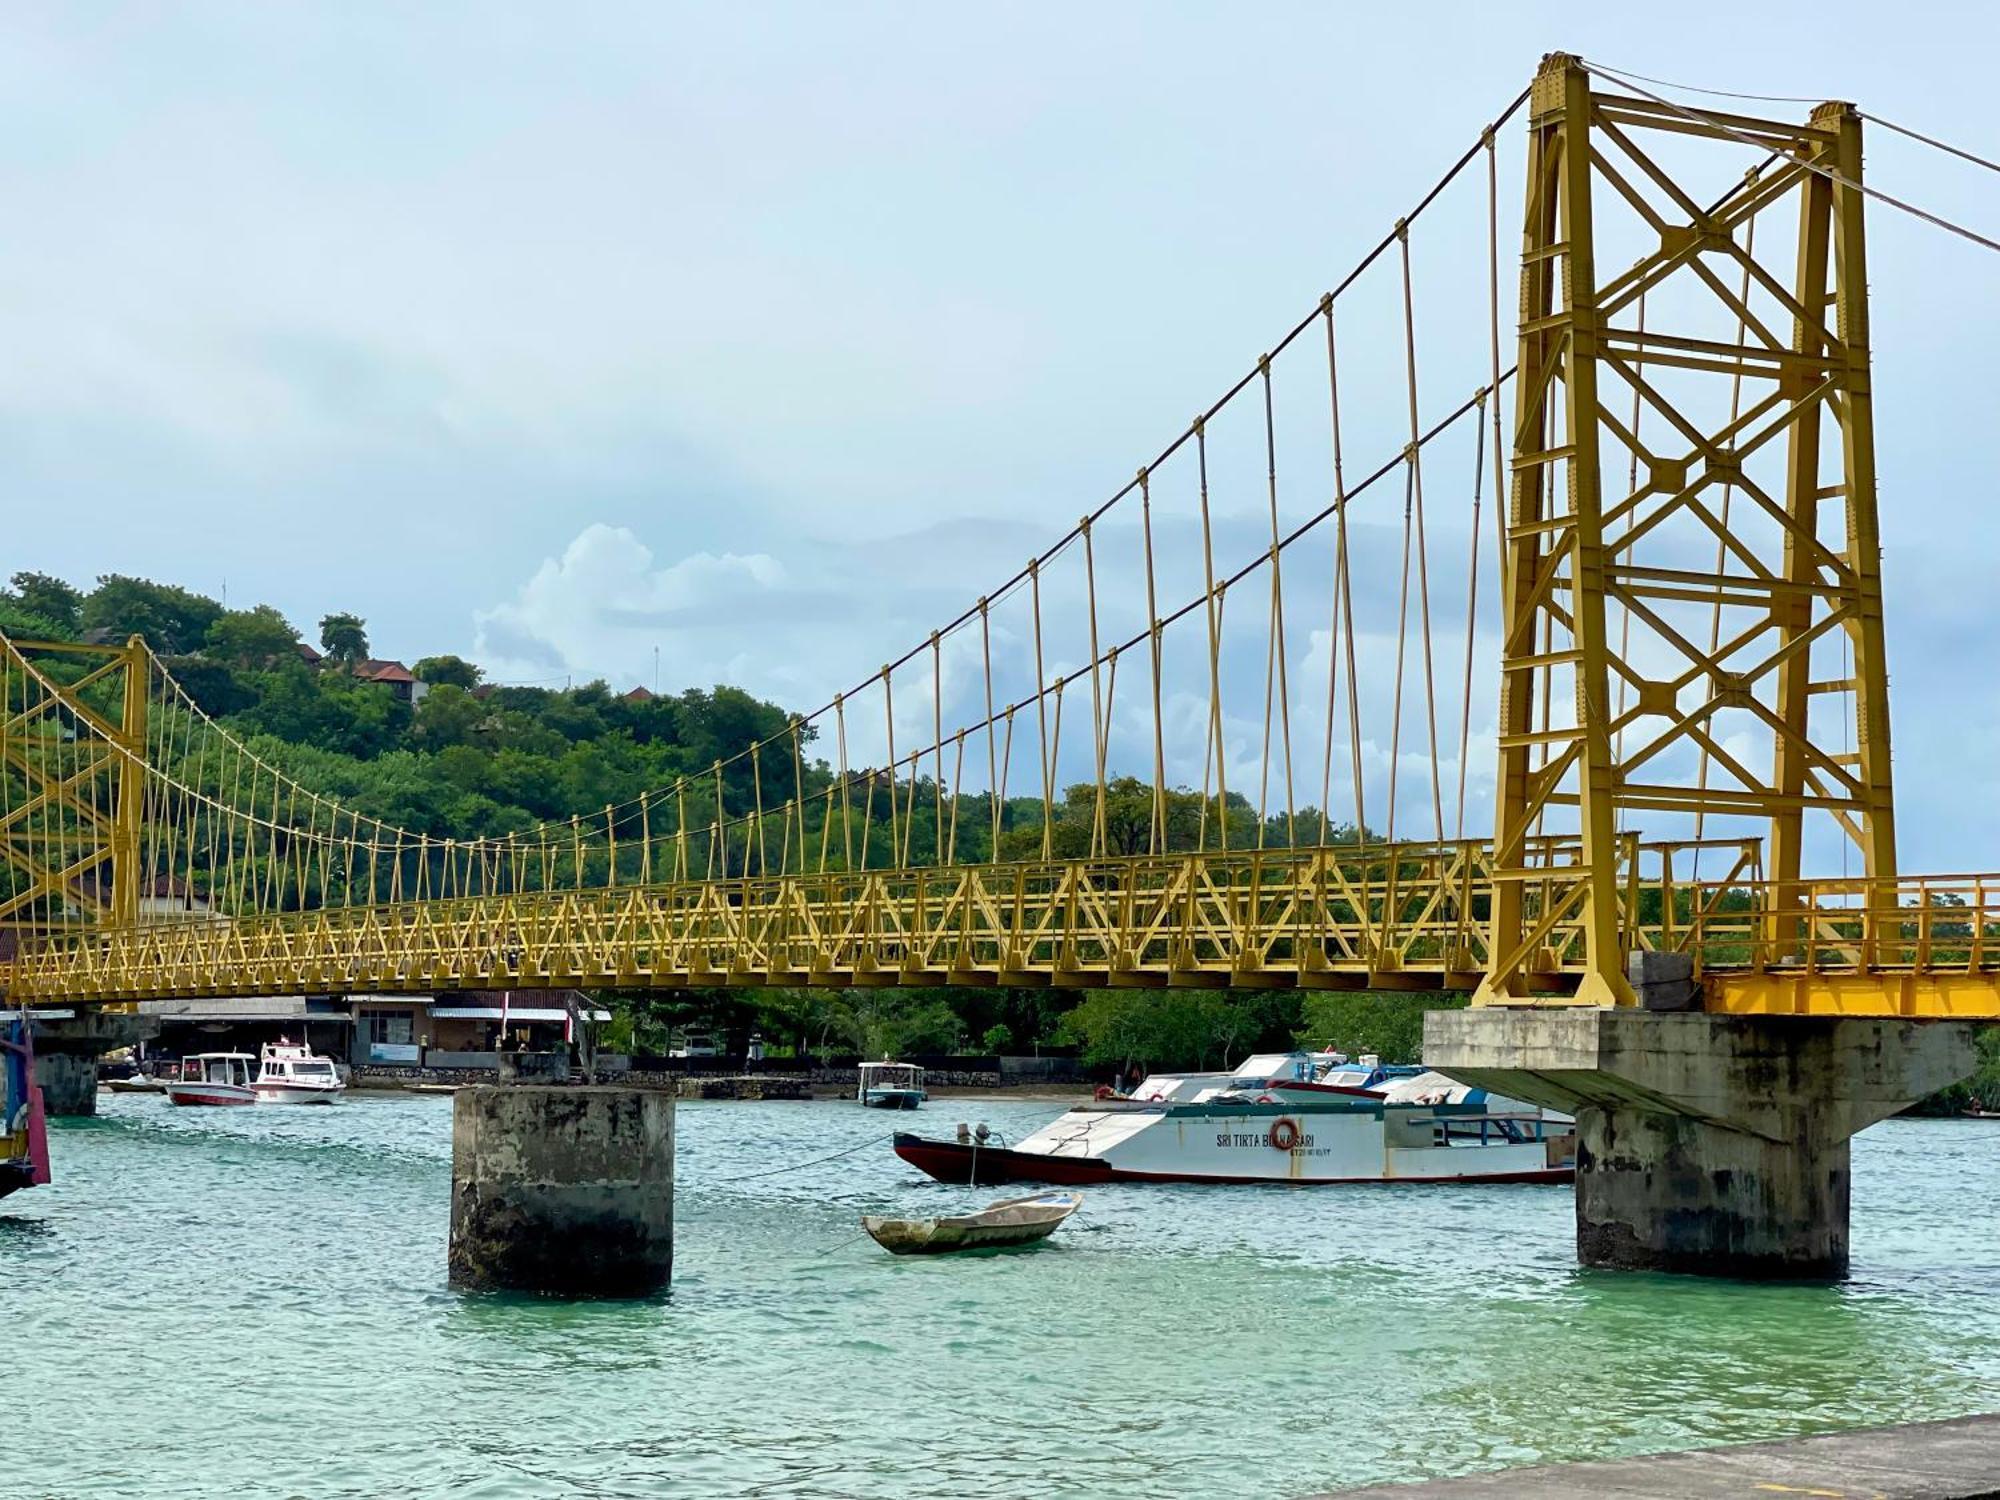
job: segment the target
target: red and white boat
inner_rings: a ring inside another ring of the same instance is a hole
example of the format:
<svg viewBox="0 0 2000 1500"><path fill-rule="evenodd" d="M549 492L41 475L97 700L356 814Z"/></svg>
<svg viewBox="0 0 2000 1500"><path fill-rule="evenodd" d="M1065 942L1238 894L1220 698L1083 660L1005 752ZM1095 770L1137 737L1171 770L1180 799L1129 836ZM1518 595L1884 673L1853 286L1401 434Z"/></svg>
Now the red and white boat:
<svg viewBox="0 0 2000 1500"><path fill-rule="evenodd" d="M252 1069L256 1059L245 1053L196 1054L183 1059L180 1078L169 1082L166 1092L171 1103L180 1106L220 1106L253 1105L258 1101L252 1083Z"/></svg>
<svg viewBox="0 0 2000 1500"><path fill-rule="evenodd" d="M332 1061L311 1052L309 1047L291 1044L281 1038L278 1043L265 1045L261 1050L258 1074L252 1086L257 1102L275 1104L332 1104L340 1101L347 1086Z"/></svg>
<svg viewBox="0 0 2000 1500"><path fill-rule="evenodd" d="M953 1141L896 1133L895 1154L936 1179L953 1183L1033 1182L1079 1184L1127 1181L1290 1184L1417 1183L1553 1183L1574 1176L1575 1133L1570 1119L1417 1069L1384 1069L1371 1057L1354 1064L1340 1054L1295 1054L1254 1056L1231 1074L1155 1075L1127 1096L1110 1095L1079 1106L1015 1144L961 1124Z"/></svg>

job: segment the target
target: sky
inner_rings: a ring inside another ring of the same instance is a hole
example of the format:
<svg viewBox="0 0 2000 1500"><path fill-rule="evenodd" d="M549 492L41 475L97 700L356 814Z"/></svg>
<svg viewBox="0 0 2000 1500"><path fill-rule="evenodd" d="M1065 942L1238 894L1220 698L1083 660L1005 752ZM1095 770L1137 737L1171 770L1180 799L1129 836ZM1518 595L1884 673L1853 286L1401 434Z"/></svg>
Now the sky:
<svg viewBox="0 0 2000 1500"><path fill-rule="evenodd" d="M809 711L922 642L1120 487L1318 300L1559 47L1664 79L1760 93L1837 98L1998 157L1987 74L2000 19L1977 5L1679 5L1670 26L1644 8L1537 5L593 5L13 6L0 21L0 202L0 496L5 572L135 573L281 609L309 635L330 610L364 615L378 655L467 654L504 680L698 686L727 681ZM1878 208L1870 222L1882 522L1904 865L1990 868L2000 847L2000 703L1991 684L2000 536L1992 526L2000 257ZM1483 196L1419 224L1423 417L1440 418L1486 378ZM1353 317L1349 464L1370 469L1405 441L1396 281L1378 276ZM2000 186L1990 174L1876 131L1872 182L1999 235ZM1461 671L1472 451L1440 450L1432 479L1441 680ZM1355 520L1362 656L1394 655L1401 486ZM1255 430L1216 500L1216 551L1231 569L1269 544ZM1169 667L1170 772L1198 781L1205 714L1199 649ZM1124 510L1106 524L1106 607L1145 624L1138 533ZM1232 785L1254 773L1267 644L1233 646L1247 692L1231 710ZM1395 747L1382 672L1365 703L1369 796L1426 730L1412 697ZM1481 670L1470 701L1468 826L1490 826L1492 687ZM1324 600L1288 603L1287 669L1324 698ZM1175 604L1199 583L1191 487L1160 511ZM964 631L940 651L941 711L963 722L983 687ZM1075 588L1052 604L1053 673L1087 661ZM1456 821L1457 686L1440 709L1445 824ZM1503 242L1518 232L1519 121L1500 155ZM1288 525L1323 500L1288 447L1281 509ZM922 663L896 711L903 743L932 711ZM1300 740L1296 802L1320 801L1323 749ZM1113 758L1148 757L1128 686ZM1303 452L1312 400L1296 382L1277 397ZM1398 815L1428 832L1431 792L1406 776ZM1028 626L1010 617L1002 648L1022 662ZM1474 660L1491 652L1490 574ZM855 727L857 758L881 752L872 723Z"/></svg>

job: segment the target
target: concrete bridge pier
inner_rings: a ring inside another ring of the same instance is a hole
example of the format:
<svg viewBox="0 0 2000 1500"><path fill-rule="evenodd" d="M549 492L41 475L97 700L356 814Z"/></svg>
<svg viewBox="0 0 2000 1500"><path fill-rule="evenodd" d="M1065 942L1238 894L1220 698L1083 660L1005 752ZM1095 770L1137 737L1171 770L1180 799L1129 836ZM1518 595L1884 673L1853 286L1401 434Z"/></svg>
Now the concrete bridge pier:
<svg viewBox="0 0 2000 1500"><path fill-rule="evenodd" d="M1972 1026L1954 1022L1665 1013L1638 1008L1481 1009L1429 1013L1425 1020L1425 1061L1460 1081L1576 1115L1579 1140L1575 1199L1578 1260L1587 1266L1750 1278L1837 1279L1849 1268L1850 1138L1855 1132L1968 1075L1975 1067Z"/></svg>
<svg viewBox="0 0 2000 1500"><path fill-rule="evenodd" d="M464 1289L533 1291L576 1297L640 1297L661 1291L670 1283L673 1242L674 1100L665 1093L631 1088L551 1086L515 1083L462 1088L454 1096L452 1200L448 1261L451 1284Z"/></svg>
<svg viewBox="0 0 2000 1500"><path fill-rule="evenodd" d="M42 1090L44 1109L48 1116L94 1116L97 1112L97 1060L101 1055L158 1036L158 1020L134 1014L97 1011L81 1011L71 1017L37 1017L32 1021L35 1080Z"/></svg>

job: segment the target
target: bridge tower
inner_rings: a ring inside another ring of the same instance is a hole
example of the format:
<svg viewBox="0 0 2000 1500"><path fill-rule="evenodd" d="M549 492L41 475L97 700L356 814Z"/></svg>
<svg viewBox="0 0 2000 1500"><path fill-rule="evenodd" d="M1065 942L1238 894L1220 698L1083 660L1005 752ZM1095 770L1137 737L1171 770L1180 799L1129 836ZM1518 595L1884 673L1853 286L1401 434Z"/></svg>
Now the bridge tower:
<svg viewBox="0 0 2000 1500"><path fill-rule="evenodd" d="M1490 963L1476 1003L1634 1004L1623 951L1636 914L1623 909L1637 836L1698 837L1711 819L1763 837L1770 897L1761 929L1768 962L1800 938L1802 856L1816 823L1858 855L1859 876L1886 886L1896 873L1871 397L1859 114L1850 104L1824 103L1797 125L1599 91L1581 60L1559 52L1544 58L1531 92L1511 490L1504 527L1499 763ZM1584 978L1573 994L1549 994L1547 932L1579 910L1586 945ZM1723 142L1722 196L1707 202L1688 187L1706 142Z"/></svg>
<svg viewBox="0 0 2000 1500"><path fill-rule="evenodd" d="M1458 1079L1570 1112L1577 1121L1576 1253L1584 1264L1735 1276L1840 1277L1848 1267L1850 1135L1971 1071L1971 1028L1876 1003L1870 1017L1688 1012L1685 984L1638 996L1626 972L1646 837L1700 841L1712 820L1760 838L1768 863L1746 955L1761 972L1788 975L1807 938L1806 843L1860 867L1847 883L1812 887L1867 913L1839 958L1860 988L1877 985L1875 912L1894 912L1896 866L1870 384L1859 113L1849 104L1822 104L1797 125L1600 91L1577 57L1550 54L1531 87L1512 488L1504 520L1499 778L1490 964L1473 1008L1426 1017L1425 1060ZM1573 994L1555 994L1550 931L1580 918L1585 972ZM1697 197L1690 165L1726 145L1720 197ZM1745 173L1746 144L1765 154Z"/></svg>
<svg viewBox="0 0 2000 1500"><path fill-rule="evenodd" d="M0 930L16 940L85 924L137 927L146 875L143 850L151 663L144 640L133 635L123 647L54 642L6 642L0 646L0 764L13 783L0 817ZM95 1114L97 1056L153 1034L158 1025L136 1015L130 1004L92 1006L68 1018L36 1020L36 1079L50 1115Z"/></svg>

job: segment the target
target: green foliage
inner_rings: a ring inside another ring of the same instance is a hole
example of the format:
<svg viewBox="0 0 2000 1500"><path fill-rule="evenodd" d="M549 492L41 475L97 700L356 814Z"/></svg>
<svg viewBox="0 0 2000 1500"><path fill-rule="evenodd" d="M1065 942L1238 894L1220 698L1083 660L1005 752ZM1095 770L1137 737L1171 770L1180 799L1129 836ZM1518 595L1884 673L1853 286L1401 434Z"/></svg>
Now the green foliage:
<svg viewBox="0 0 2000 1500"><path fill-rule="evenodd" d="M1459 1008L1469 1002L1465 995L1425 995L1372 991L1319 991L1308 993L1303 1002L1303 1019L1295 1038L1302 1047L1337 1049L1352 1055L1375 1052L1386 1062L1411 1063L1421 1062L1424 1013L1429 1010Z"/></svg>
<svg viewBox="0 0 2000 1500"><path fill-rule="evenodd" d="M1928 1097L1915 1107L1914 1113L1929 1115L1956 1115L1974 1107L1988 1111L2000 1111L2000 1023L1980 1027L1975 1043L1978 1066L1969 1078Z"/></svg>
<svg viewBox="0 0 2000 1500"><path fill-rule="evenodd" d="M1289 1032L1297 1020L1296 997L1268 992L1103 989L1091 992L1058 1026L1058 1038L1077 1046L1086 1063L1117 1065L1122 1072L1134 1066L1144 1069L1204 1069L1225 1067L1263 1045L1289 1045Z"/></svg>
<svg viewBox="0 0 2000 1500"><path fill-rule="evenodd" d="M82 629L83 593L64 580L40 572L20 571L12 575L10 600L23 614L47 623L47 634L59 639L71 639Z"/></svg>
<svg viewBox="0 0 2000 1500"><path fill-rule="evenodd" d="M1011 1053L1014 1045L1014 1037L1011 1029L1005 1023L996 1023L986 1029L981 1038L981 1046L984 1051L991 1054L1002 1055Z"/></svg>
<svg viewBox="0 0 2000 1500"><path fill-rule="evenodd" d="M207 656L228 665L246 668L269 668L277 662L297 657L298 634L281 613L271 606L260 604L250 609L224 612L209 628L204 639L204 651Z"/></svg>
<svg viewBox="0 0 2000 1500"><path fill-rule="evenodd" d="M283 662L271 670L245 677L257 693L257 702L239 716L240 727L285 741L333 750L364 759L391 749L409 720L409 710L380 685L360 682L340 672L313 671L301 660Z"/></svg>
<svg viewBox="0 0 2000 1500"><path fill-rule="evenodd" d="M81 625L86 632L100 632L116 643L135 633L143 636L155 651L163 655L188 653L202 648L212 625L225 613L218 601L179 587L124 575L100 575L98 585L81 606Z"/></svg>
<svg viewBox="0 0 2000 1500"><path fill-rule="evenodd" d="M31 611L14 595L0 593L0 632L18 640L58 640L73 639L77 632L66 629L57 621Z"/></svg>
<svg viewBox="0 0 2000 1500"><path fill-rule="evenodd" d="M482 675L479 667L457 656L448 654L420 658L410 670L419 680L433 687L452 686L470 691L479 685Z"/></svg>
<svg viewBox="0 0 2000 1500"><path fill-rule="evenodd" d="M320 620L320 640L322 649L331 660L340 665L350 666L369 656L369 645L365 630L365 621L350 613L330 613Z"/></svg>
<svg viewBox="0 0 2000 1500"><path fill-rule="evenodd" d="M164 658L166 667L197 706L212 717L224 718L250 708L258 701L258 696L233 669L221 662L202 656L173 656Z"/></svg>

